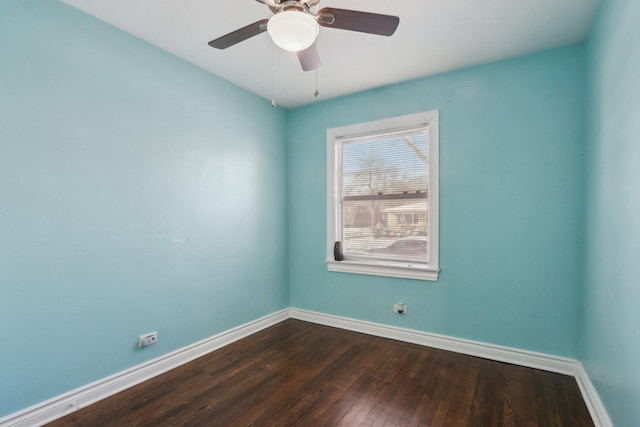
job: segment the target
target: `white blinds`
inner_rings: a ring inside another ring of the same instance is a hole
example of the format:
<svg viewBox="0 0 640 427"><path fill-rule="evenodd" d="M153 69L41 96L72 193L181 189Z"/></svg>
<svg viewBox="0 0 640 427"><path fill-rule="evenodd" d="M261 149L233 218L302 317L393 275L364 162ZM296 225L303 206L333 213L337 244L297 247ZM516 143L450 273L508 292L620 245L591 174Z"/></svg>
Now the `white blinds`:
<svg viewBox="0 0 640 427"><path fill-rule="evenodd" d="M400 259L415 262L428 262L428 214L427 209L428 187L428 127L421 127L387 133L338 139L338 158L337 176L339 203L342 237L345 254L357 257Z"/></svg>

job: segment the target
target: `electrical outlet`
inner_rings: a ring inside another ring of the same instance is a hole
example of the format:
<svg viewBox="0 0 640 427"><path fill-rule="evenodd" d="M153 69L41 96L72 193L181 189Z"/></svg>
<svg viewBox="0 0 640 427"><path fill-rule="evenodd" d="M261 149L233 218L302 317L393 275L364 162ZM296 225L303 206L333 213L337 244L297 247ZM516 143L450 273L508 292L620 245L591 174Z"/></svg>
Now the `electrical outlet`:
<svg viewBox="0 0 640 427"><path fill-rule="evenodd" d="M400 303L396 303L395 305L394 303L393 309L394 313L399 314L403 314L403 315L407 313L407 309L406 304Z"/></svg>
<svg viewBox="0 0 640 427"><path fill-rule="evenodd" d="M148 346L156 343L157 341L157 332L153 332L148 334L140 335L139 338L138 344L140 348Z"/></svg>

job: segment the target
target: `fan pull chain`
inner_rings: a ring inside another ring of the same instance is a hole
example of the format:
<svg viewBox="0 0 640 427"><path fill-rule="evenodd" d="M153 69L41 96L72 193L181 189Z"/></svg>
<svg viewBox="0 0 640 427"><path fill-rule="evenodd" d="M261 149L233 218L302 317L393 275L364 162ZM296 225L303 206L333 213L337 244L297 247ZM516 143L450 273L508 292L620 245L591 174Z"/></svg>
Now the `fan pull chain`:
<svg viewBox="0 0 640 427"><path fill-rule="evenodd" d="M275 96L275 71L274 50L274 44L272 41L271 46L271 55L272 65L271 69L272 73L272 93L271 106L275 108L276 107Z"/></svg>
<svg viewBox="0 0 640 427"><path fill-rule="evenodd" d="M320 95L320 93L318 89L318 76L319 60L319 56L317 43L317 39L316 38L315 51L316 56L315 77L315 89L316 89L314 93L315 98L318 99Z"/></svg>

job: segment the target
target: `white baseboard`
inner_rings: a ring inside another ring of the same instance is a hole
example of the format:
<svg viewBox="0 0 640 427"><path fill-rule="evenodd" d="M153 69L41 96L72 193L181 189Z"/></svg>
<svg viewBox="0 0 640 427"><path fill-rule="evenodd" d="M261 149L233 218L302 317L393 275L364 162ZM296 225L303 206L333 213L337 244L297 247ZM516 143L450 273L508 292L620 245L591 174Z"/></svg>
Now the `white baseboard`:
<svg viewBox="0 0 640 427"><path fill-rule="evenodd" d="M40 426L175 368L195 359L289 318L296 319L338 328L484 358L492 360L574 376L596 427L612 427L612 424L598 395L580 361L572 359L429 333L293 308L289 308L272 314L221 333L145 363L53 398L0 419L0 427L27 427Z"/></svg>
<svg viewBox="0 0 640 427"><path fill-rule="evenodd" d="M605 408L598 394L581 362L578 367L578 371L575 377L586 405L590 413L596 427L614 427Z"/></svg>
<svg viewBox="0 0 640 427"><path fill-rule="evenodd" d="M285 309L256 320L226 331L129 369L58 396L0 419L0 426L23 427L40 426L143 382L234 342L289 318L289 310Z"/></svg>
<svg viewBox="0 0 640 427"><path fill-rule="evenodd" d="M291 308L290 317L296 319L352 331L440 349L516 365L528 367L575 377L584 400L596 427L613 427L610 419L582 364L579 360L501 346L408 329L304 310Z"/></svg>
<svg viewBox="0 0 640 427"><path fill-rule="evenodd" d="M495 345L403 328L364 321L292 308L290 312L292 318L367 334L440 349L483 358L572 376L576 374L578 362L577 360Z"/></svg>

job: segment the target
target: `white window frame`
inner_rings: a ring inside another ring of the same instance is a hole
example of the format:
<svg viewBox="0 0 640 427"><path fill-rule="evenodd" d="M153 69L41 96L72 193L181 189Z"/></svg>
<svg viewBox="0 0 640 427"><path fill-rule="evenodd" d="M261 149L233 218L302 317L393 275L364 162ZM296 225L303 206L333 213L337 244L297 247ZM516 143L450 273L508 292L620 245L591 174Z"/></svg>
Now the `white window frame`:
<svg viewBox="0 0 640 427"><path fill-rule="evenodd" d="M326 263L329 271L433 281L437 281L439 274L439 122L439 110L425 112L334 128L327 129L327 222ZM427 207L429 215L428 227L429 263L412 263L397 261L365 259L334 261L334 245L340 234L336 208L339 202L337 196L340 183L336 182L337 170L336 171L337 140L402 130L421 126L429 126L428 157L428 192Z"/></svg>

